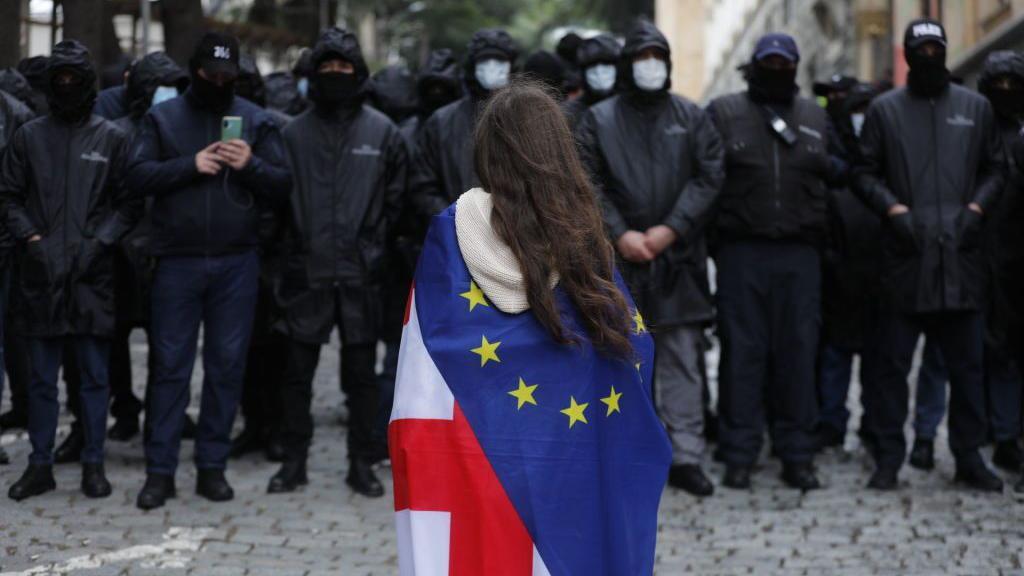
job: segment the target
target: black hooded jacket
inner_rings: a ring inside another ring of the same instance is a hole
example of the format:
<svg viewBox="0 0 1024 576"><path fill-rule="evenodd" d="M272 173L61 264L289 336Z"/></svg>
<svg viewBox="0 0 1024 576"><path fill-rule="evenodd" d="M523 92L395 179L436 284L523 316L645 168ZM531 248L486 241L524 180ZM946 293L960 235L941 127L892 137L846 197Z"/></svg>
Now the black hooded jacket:
<svg viewBox="0 0 1024 576"><path fill-rule="evenodd" d="M615 93L617 87L613 87L608 93L599 93L592 90L586 80L586 69L597 64L609 64L618 66L621 52L621 47L615 38L607 34L602 34L582 41L577 51L577 61L579 65L583 93L577 98L568 102L564 106L571 127L575 128L584 113L590 107Z"/></svg>
<svg viewBox="0 0 1024 576"><path fill-rule="evenodd" d="M425 64L419 70L416 81L416 98L417 112L400 123L400 128L411 146L415 146L420 131L425 125L426 119L438 109L461 97L463 93L463 88L459 64L450 49L437 49L430 53ZM436 103L430 94L436 91L446 95L444 100Z"/></svg>
<svg viewBox="0 0 1024 576"><path fill-rule="evenodd" d="M159 86L173 86L177 88L180 94L185 92L189 83L188 74L164 52L153 52L136 61L132 66L125 88L126 113L134 119L134 123L138 123L149 109L155 92Z"/></svg>
<svg viewBox="0 0 1024 576"><path fill-rule="evenodd" d="M320 336L310 327L323 324L310 316L332 315L333 309L311 309L308 301L317 291L338 286L373 286L379 284L385 265L385 250L390 229L400 212L406 183L407 151L397 126L387 117L358 98L330 110L317 105L297 117L285 128L283 135L294 178L288 233L288 254L278 298L286 313L287 333L294 338L316 340ZM334 29L323 34L314 49L312 57L315 65L332 52L354 64L358 80L365 85L369 74L355 37L351 32ZM359 318L372 327L376 318Z"/></svg>
<svg viewBox="0 0 1024 576"><path fill-rule="evenodd" d="M277 122L269 113L243 98L235 97L225 111L216 113L205 107L190 87L184 95L152 107L143 118L133 142L126 184L132 194L153 196L151 248L155 256L218 256L254 250L258 245L259 212L264 208L280 205L285 201L291 188L291 179ZM220 138L221 122L223 116L238 116L242 118L242 136L252 149L252 158L243 170L236 171L226 166L216 176L200 175L195 164L195 155Z"/></svg>
<svg viewBox="0 0 1024 576"><path fill-rule="evenodd" d="M415 166L411 179L412 201L421 218L425 221L444 210L463 193L478 183L473 164L473 133L478 107L488 94L475 79L475 67L477 62L497 55L506 58L514 64L519 52L514 42L505 31L493 29L477 31L468 45L464 66L464 80L468 93L458 100L437 110L426 122L417 140Z"/></svg>
<svg viewBox="0 0 1024 576"><path fill-rule="evenodd" d="M128 136L111 123L93 114L73 125L49 115L26 123L15 133L0 162L0 209L4 213L6 225L18 242L25 243L18 260L19 283L14 292L15 330L33 337L76 335L111 336L114 330L113 247L135 223L141 211L141 202L128 200L122 182ZM72 68L90 82L96 81L87 49L72 40L55 46L48 69ZM40 241L27 241L38 234Z"/></svg>
<svg viewBox="0 0 1024 576"><path fill-rule="evenodd" d="M0 91L4 91L18 100L29 110L34 118L38 113L32 108L33 104L33 91L27 80L15 68L8 68L0 71Z"/></svg>
<svg viewBox="0 0 1024 576"><path fill-rule="evenodd" d="M985 258L980 241L985 219L968 212L968 203L977 202L989 216L998 213L998 200L1005 181L1005 158L992 108L985 97L953 83L932 99L921 98L902 87L877 98L868 109L860 143L860 164L854 169L856 193L882 218L882 291L889 303L905 313L981 310L985 295ZM911 213L891 218L886 213L896 203L908 206Z"/></svg>
<svg viewBox="0 0 1024 576"><path fill-rule="evenodd" d="M706 264L707 256L704 227L724 178L722 146L718 134L706 113L695 103L668 92L668 81L663 89L654 93L640 92L629 74L624 77L624 92L594 105L584 115L577 132L583 156L599 192L606 225L614 242L628 231L645 231L656 225L665 225L675 231L679 239L651 262L640 264L622 262L622 272L641 311L653 326L663 328L709 321L713 316ZM669 44L653 25L644 21L633 30L623 51L623 61L628 61L647 46L655 45L669 54Z"/></svg>
<svg viewBox="0 0 1024 576"><path fill-rule="evenodd" d="M39 116L46 115L49 111L46 95L48 90L47 85L47 67L48 57L39 55L27 58L20 61L17 66L17 71L26 79L32 90L32 102L29 107Z"/></svg>
<svg viewBox="0 0 1024 576"><path fill-rule="evenodd" d="M391 119L394 123L399 124L415 113L417 108L416 79L405 66L387 66L372 75L370 85L370 101L373 106Z"/></svg>

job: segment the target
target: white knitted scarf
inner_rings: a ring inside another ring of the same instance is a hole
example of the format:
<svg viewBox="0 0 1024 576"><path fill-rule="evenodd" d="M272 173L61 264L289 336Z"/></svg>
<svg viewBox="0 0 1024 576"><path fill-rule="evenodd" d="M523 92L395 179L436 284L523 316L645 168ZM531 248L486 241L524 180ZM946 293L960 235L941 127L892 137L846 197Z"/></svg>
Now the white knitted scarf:
<svg viewBox="0 0 1024 576"><path fill-rule="evenodd" d="M530 309L523 276L517 259L512 251L498 236L491 225L493 202L490 194L479 188L474 188L461 195L457 201L455 220L458 243L464 260L473 279L490 302L503 313L517 314ZM553 275L551 283L552 289L557 283L557 276Z"/></svg>

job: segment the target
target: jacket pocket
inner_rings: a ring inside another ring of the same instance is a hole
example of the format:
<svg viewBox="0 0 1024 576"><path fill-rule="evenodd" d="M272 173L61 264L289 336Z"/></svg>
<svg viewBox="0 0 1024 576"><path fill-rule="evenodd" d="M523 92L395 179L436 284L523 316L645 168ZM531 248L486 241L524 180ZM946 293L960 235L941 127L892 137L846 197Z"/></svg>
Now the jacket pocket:
<svg viewBox="0 0 1024 576"><path fill-rule="evenodd" d="M909 256L918 254L921 250L919 239L912 213L908 212L896 216L888 217L884 224L884 228L889 238L888 249L896 255Z"/></svg>
<svg viewBox="0 0 1024 576"><path fill-rule="evenodd" d="M76 265L77 279L81 282L93 282L99 280L108 280L113 272L113 253L111 247L105 245L93 238L84 238L79 246L79 251Z"/></svg>
<svg viewBox="0 0 1024 576"><path fill-rule="evenodd" d="M30 242L25 245L20 262L20 282L25 289L30 292L48 290L52 282L52 274L51 263L44 247L44 239L34 242Z"/></svg>

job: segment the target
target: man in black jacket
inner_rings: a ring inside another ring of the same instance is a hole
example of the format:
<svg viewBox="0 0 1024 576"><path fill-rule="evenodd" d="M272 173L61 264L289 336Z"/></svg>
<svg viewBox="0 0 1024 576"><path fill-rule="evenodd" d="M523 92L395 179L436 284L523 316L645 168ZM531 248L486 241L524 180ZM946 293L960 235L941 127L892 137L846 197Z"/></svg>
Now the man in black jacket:
<svg viewBox="0 0 1024 576"><path fill-rule="evenodd" d="M670 47L665 37L648 21L640 21L627 38L619 71L625 91L592 107L582 119L578 134L583 154L601 192L604 219L623 263L622 272L639 309L634 317L635 331L646 331L648 322L658 347L653 383L656 408L672 439L674 462L668 482L700 497L712 494L713 486L700 469L705 447L703 436L703 328L714 319L708 280L704 225L724 179L723 152L719 136L706 113L691 101L669 93Z"/></svg>
<svg viewBox="0 0 1024 576"><path fill-rule="evenodd" d="M576 61L578 62L582 77L582 95L565 103L564 108L570 123L570 127L574 129L589 108L614 94L617 86L617 73L621 49L619 42L609 34L601 34L582 41L577 51Z"/></svg>
<svg viewBox="0 0 1024 576"><path fill-rule="evenodd" d="M96 76L86 48L70 39L57 44L48 63L50 115L24 125L15 134L0 163L0 201L7 228L24 249L20 254L18 283L16 290L17 329L27 336L33 370L29 390L29 434L32 448L26 473L10 488L9 497L20 500L54 490L53 449L59 411L57 379L66 342L71 344L80 372L84 440L81 492L93 498L110 496L111 489L103 467L107 412L109 339L114 333L113 247L134 224L140 214L140 201L127 201L122 183L127 141L125 133L93 113Z"/></svg>
<svg viewBox="0 0 1024 576"><path fill-rule="evenodd" d="M283 436L286 448L286 461L269 482L268 493L290 492L306 482L306 460L313 433L311 406L313 380L322 345L328 342L331 331L337 326L341 342L341 383L349 410L348 439L349 468L347 482L357 493L371 497L383 496L383 488L371 468L373 453L372 435L377 409L375 365L380 316L380 293L388 233L401 208L407 158L406 148L398 128L384 115L364 103L368 71L355 34L333 27L322 33L311 55L310 98L315 105L290 123L283 133L294 176L287 257L278 297L285 316L279 326L288 339L285 387L283 391Z"/></svg>
<svg viewBox="0 0 1024 576"><path fill-rule="evenodd" d="M708 107L726 148L726 177L715 222L719 325L722 342L719 407L719 455L727 465L723 484L732 488L749 488L751 472L761 449L767 411L772 416L769 428L774 452L783 460L783 480L794 489L809 490L820 487L812 466L814 450L813 429L817 416L815 362L818 348L821 287L820 251L826 228L826 181L832 170L828 151L828 121L824 109L798 95L795 79L800 56L794 39L784 34L768 34L759 40L746 71L749 90L715 99Z"/></svg>
<svg viewBox="0 0 1024 576"><path fill-rule="evenodd" d="M425 222L449 206L464 192L473 187L477 180L473 166L472 135L478 108L491 92L507 84L519 53L516 43L504 30L484 29L476 32L468 44L464 67L464 82L469 94L435 112L427 121L418 138L414 172L410 175L412 195L410 199L415 205L421 219Z"/></svg>
<svg viewBox="0 0 1024 576"><path fill-rule="evenodd" d="M175 494L174 478L200 324L204 325L204 381L195 452L198 471L197 493L213 501L231 500L233 491L223 475L230 448L230 432L238 405L258 288L259 266L257 250L260 207L284 202L292 184L276 122L259 107L234 95L234 82L238 74L239 43L233 37L209 32L201 38L190 63L191 84L185 95L153 107L145 116L133 143L127 183L132 193L153 196L150 249L157 261L152 281L150 342L154 375L147 405L147 479L136 504L144 510L158 507ZM242 137L221 142L222 120L229 116L242 118Z"/></svg>
<svg viewBox="0 0 1024 576"><path fill-rule="evenodd" d="M410 144L415 144L428 118L436 111L460 98L464 92L458 63L450 49L434 49L418 72L416 82L416 97L417 109L415 114L407 118L399 125Z"/></svg>
<svg viewBox="0 0 1024 576"><path fill-rule="evenodd" d="M985 256L982 250L987 215L993 214L1004 182L1004 154L990 103L983 97L950 82L945 63L947 35L939 22L923 18L909 23L903 40L909 69L908 86L879 97L868 110L861 141L861 165L856 168L856 191L882 218L882 297L872 339L875 349L868 354L864 375L864 402L876 469L868 486L879 490L896 489L899 470L906 455L905 426L908 396L907 378L918 337L923 332L940 346L951 379L949 442L957 462L957 480L984 491L1000 491L1003 483L987 468L978 451L986 436L983 376L983 321Z"/></svg>

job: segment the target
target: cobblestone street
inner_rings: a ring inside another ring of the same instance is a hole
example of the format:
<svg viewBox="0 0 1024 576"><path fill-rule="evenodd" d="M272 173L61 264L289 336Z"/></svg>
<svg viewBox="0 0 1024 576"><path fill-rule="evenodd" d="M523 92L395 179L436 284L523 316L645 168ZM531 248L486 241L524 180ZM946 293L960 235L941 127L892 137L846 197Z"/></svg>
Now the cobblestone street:
<svg viewBox="0 0 1024 576"><path fill-rule="evenodd" d="M314 405L317 428L308 488L291 496L266 496L266 483L277 467L255 456L232 462L227 475L237 492L234 502L215 505L195 496L190 443L185 442L178 477L178 497L162 509L143 514L133 504L144 478L141 441L108 444L108 472L116 491L108 500L88 500L78 492L78 466L57 467L58 491L17 504L5 498L7 488L23 470L29 448L25 434L8 434L1 438L14 463L0 469L0 576L53 574L96 575L323 575L348 576L397 573L389 480L387 497L373 501L354 497L344 483L344 429L339 423L340 394L337 383L337 353L324 352L318 375ZM751 493L720 489L714 497L700 501L670 489L663 498L658 556L658 575L698 574L900 574L1024 574L1024 506L1007 488L1001 496L975 495L952 487L953 460L940 439L938 468L929 474L906 468L901 475L903 490L886 495L864 491L870 462L851 434L845 450L823 454L817 464L826 489L803 496L781 486L778 462L765 458ZM144 381L143 344L134 345L136 382ZM721 466L710 466L716 482L720 480ZM62 419L61 437L67 433L67 416Z"/></svg>

